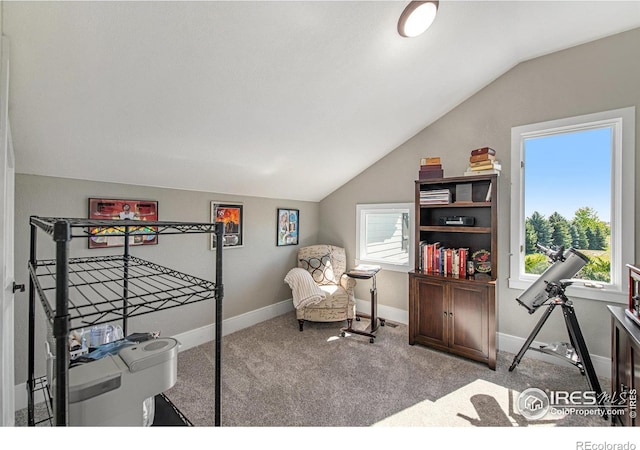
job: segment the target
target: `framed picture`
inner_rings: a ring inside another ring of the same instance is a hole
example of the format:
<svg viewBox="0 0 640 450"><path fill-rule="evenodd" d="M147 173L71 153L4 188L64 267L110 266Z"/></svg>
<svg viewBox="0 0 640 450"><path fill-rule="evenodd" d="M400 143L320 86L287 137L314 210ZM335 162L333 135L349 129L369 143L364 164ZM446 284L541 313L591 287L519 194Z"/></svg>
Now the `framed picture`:
<svg viewBox="0 0 640 450"><path fill-rule="evenodd" d="M144 227L143 221L158 221L158 201L99 198L89 198L88 213L89 219L108 220L128 220L140 222L140 225L130 227L129 245L154 245L158 243L158 236L154 234L143 234L156 231L156 227ZM90 230L89 248L107 248L124 246L123 227L95 227Z"/></svg>
<svg viewBox="0 0 640 450"><path fill-rule="evenodd" d="M223 248L237 248L243 246L243 204L234 204L211 201L211 223L224 222ZM211 250L216 250L215 234L211 234Z"/></svg>
<svg viewBox="0 0 640 450"><path fill-rule="evenodd" d="M299 210L295 209L287 209L277 208L277 246L297 245L299 241Z"/></svg>

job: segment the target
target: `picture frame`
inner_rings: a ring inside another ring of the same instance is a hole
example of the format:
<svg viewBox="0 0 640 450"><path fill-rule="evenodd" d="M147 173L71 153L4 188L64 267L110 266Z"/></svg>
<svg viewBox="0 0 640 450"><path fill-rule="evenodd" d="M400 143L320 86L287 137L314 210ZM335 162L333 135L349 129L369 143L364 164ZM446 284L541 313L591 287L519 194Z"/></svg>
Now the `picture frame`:
<svg viewBox="0 0 640 450"><path fill-rule="evenodd" d="M229 203L217 201L211 201L211 223L224 222L223 248L239 248L244 246L244 229L243 203ZM211 234L210 245L210 250L216 250L215 234Z"/></svg>
<svg viewBox="0 0 640 450"><path fill-rule="evenodd" d="M101 198L90 197L88 201L88 218L99 220L117 220L138 222L153 221L158 221L158 202L154 200L144 200ZM87 240L89 249L103 248L124 247L123 227L94 227L89 230L91 237ZM157 231L157 227L147 227L143 226L130 226L130 232L129 245L135 246L142 245L158 245L158 234L147 234Z"/></svg>
<svg viewBox="0 0 640 450"><path fill-rule="evenodd" d="M276 245L279 246L298 245L299 241L299 209L293 209L277 208L277 222Z"/></svg>

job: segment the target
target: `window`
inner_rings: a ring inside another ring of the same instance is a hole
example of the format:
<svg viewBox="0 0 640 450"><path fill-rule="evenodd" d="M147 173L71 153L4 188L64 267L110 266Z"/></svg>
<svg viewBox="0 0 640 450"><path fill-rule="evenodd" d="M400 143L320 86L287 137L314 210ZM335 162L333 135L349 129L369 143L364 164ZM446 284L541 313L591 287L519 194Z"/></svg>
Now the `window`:
<svg viewBox="0 0 640 450"><path fill-rule="evenodd" d="M628 288L625 264L632 263L634 258L634 198L635 108L626 108L605 112L512 128L512 138L511 255L509 287L526 290L550 264L549 258L536 248L536 244L555 250L561 247L573 248L588 257L589 261L575 276L578 281L570 288L575 295L585 298L625 302Z"/></svg>
<svg viewBox="0 0 640 450"><path fill-rule="evenodd" d="M356 210L356 264L376 264L387 270L407 271L413 266L413 225L412 214L414 203L404 203L402 204L377 204L357 205Z"/></svg>

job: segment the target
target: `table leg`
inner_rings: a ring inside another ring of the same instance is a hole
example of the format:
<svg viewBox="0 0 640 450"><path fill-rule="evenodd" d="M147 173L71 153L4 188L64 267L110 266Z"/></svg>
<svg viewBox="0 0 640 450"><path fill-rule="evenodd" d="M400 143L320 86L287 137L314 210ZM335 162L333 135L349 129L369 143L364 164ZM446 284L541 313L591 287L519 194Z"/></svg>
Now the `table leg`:
<svg viewBox="0 0 640 450"><path fill-rule="evenodd" d="M355 330L351 327L343 328L341 330L341 336L345 336L345 332L366 336L370 338L370 343L374 343L376 335L374 334L378 328L378 326L384 326L386 320L377 317L377 291L375 275L371 278L373 283L370 290L371 298L371 314L370 316L371 322L368 328L363 331ZM356 320L359 320L359 316L366 317L366 314L360 314L356 316Z"/></svg>

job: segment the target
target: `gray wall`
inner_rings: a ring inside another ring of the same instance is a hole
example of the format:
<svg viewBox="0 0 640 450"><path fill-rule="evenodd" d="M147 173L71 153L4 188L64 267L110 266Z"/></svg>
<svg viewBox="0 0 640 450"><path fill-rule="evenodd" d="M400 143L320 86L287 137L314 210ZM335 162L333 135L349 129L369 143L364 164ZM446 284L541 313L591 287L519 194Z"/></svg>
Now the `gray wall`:
<svg viewBox="0 0 640 450"><path fill-rule="evenodd" d="M419 133L377 163L323 200L320 205L320 240L345 246L349 259L355 257L355 208L357 203L413 202L413 191L420 157L442 156L445 176L461 176L466 167L470 150L485 146L495 148L504 168L499 180L499 221L498 332L526 338L541 314L530 315L514 300L520 291L508 289L510 222L510 130L516 126L631 106L640 107L640 28L624 33L525 62L515 67ZM577 299L576 312L591 354L608 357L610 353L610 319L604 302ZM378 276L378 304L408 309L408 277L404 273L384 271ZM566 330L560 313L551 317L537 338L544 342L567 341ZM356 293L359 298L366 298L365 286L360 286ZM640 255L637 222L635 258ZM636 185L636 205L628 205L636 209L640 196ZM636 137L636 155L640 140ZM636 173L640 159L636 156ZM636 123L636 135L640 127Z"/></svg>
<svg viewBox="0 0 640 450"><path fill-rule="evenodd" d="M29 216L34 215L56 217L87 217L88 197L128 198L159 201L159 220L202 222L210 222L210 201L241 202L244 206L244 244L243 248L225 249L223 266L225 294L223 305L223 315L225 319L259 309L291 298L291 291L283 280L289 269L296 266L296 254L299 246L317 243L319 203L236 196L202 192L184 191L26 175L16 175L15 249L16 279L18 283L28 283L27 266L29 255ZM158 246L132 247L131 254L168 267L209 280L214 281L214 252L209 250L208 235L204 234L160 236ZM169 336L189 331L214 323L214 305L212 300L131 319L130 331L161 331L162 335ZM28 297L27 292L16 295L15 320L15 369L16 383L26 382ZM276 210L280 207L300 209L300 245L276 247ZM71 256L96 256L102 254L121 254L121 249L88 249L86 239L75 238L71 242ZM38 258L54 257L54 247L50 236L38 232ZM41 307L38 303L38 337L36 341L37 361L44 361L43 350L45 324ZM40 367L36 374L44 374L44 368Z"/></svg>
<svg viewBox="0 0 640 450"><path fill-rule="evenodd" d="M538 319L538 313L531 316L514 301L519 292L508 288L508 260L510 232L510 129L514 126L636 105L640 105L640 57L640 30L639 29L522 63L476 94L319 203L290 201L175 190L24 175L16 176L16 281L26 283L29 246L28 216L33 215L86 217L88 197L140 198L158 200L161 220L209 221L210 200L241 201L245 207L245 244L243 248L225 250L225 288L224 317L229 318L290 298L291 294L283 279L287 271L294 266L298 246L275 247L276 207L300 208L301 245L323 242L344 246L351 264L355 257L355 207L357 203L413 202L413 189L420 157L441 155L446 176L461 175L466 167L470 149L487 145L496 149L503 165L499 188L499 231L498 330L505 334L526 337ZM162 236L159 245L133 249L136 255L206 279L213 278L213 252L209 251L206 235ZM159 330L166 336L184 332L213 323L213 303L206 302L142 317L131 323L131 330ZM591 353L609 356L609 318L604 302L577 299L576 310ZM383 270L377 278L379 304L408 310L408 289L407 274ZM25 293L16 295L16 351L16 383L26 381L27 297ZM551 318L538 337L542 341L567 340L561 317ZM71 247L74 255L95 255L106 250L88 250L84 240L74 240ZM41 232L41 257L53 256L53 248ZM360 283L356 291L357 298L368 299L368 283ZM636 258L640 255L637 223L636 225ZM39 330L45 329L40 313ZM640 198L636 185L636 204ZM35 349L42 354L41 345Z"/></svg>

